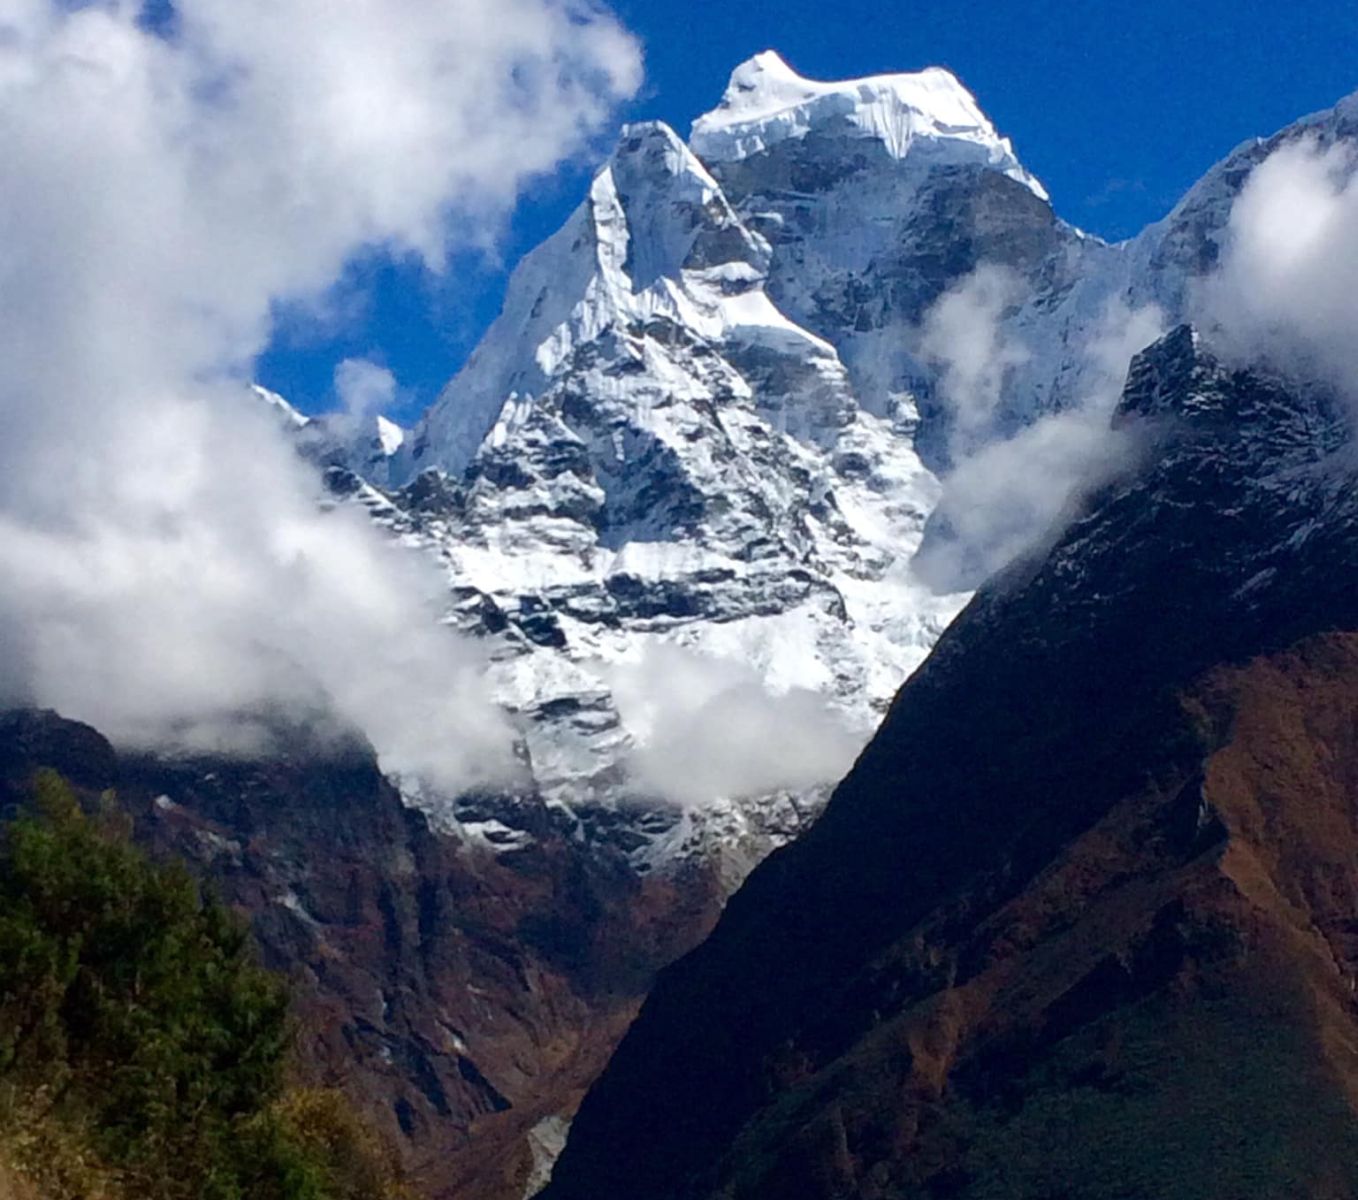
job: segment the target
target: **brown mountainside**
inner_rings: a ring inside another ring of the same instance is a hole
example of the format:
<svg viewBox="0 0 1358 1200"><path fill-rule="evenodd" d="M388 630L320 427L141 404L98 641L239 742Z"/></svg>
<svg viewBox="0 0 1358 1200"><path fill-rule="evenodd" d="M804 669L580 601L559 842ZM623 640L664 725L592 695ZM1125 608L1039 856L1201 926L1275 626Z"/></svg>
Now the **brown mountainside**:
<svg viewBox="0 0 1358 1200"><path fill-rule="evenodd" d="M1142 461L1091 499L1057 538L983 589L900 693L881 730L809 833L756 869L703 946L665 972L580 1113L548 1194L554 1200L962 1197L966 1198L1358 1197L1358 1012L1353 1001L1358 900L1358 796L1354 789L1358 662L1350 630L1358 630L1358 531L1349 418L1322 394L1294 394L1276 380L1223 368L1182 328L1137 359L1116 420L1142 437Z"/></svg>
<svg viewBox="0 0 1358 1200"><path fill-rule="evenodd" d="M266 962L292 978L301 1040L297 1055L314 1082L340 1087L400 1151L421 1195L472 1200L519 1200L534 1166L530 1132L542 1120L570 1114L624 1032L658 968L691 946L709 929L721 902L721 883L702 869L642 880L621 860L577 844L553 828L543 809L532 844L500 855L432 830L423 816L405 806L364 747L298 753L265 763L168 760L117 754L97 732L49 713L0 714L0 807L11 802L37 766L53 766L89 797L111 786L134 819L134 836L154 850L186 859L224 898L249 914Z"/></svg>
<svg viewBox="0 0 1358 1200"><path fill-rule="evenodd" d="M1186 715L1222 741L1177 788L1164 782L1123 800L1061 851L1015 895L958 938L954 912L932 912L871 964L878 978L930 969L943 975L942 985L879 1023L822 1071L791 1068L776 1106L733 1144L723 1195L1034 1197L1085 1196L1226 1197L1351 1197L1358 1187L1358 816L1358 634L1325 636L1239 669L1214 672L1188 701Z"/></svg>

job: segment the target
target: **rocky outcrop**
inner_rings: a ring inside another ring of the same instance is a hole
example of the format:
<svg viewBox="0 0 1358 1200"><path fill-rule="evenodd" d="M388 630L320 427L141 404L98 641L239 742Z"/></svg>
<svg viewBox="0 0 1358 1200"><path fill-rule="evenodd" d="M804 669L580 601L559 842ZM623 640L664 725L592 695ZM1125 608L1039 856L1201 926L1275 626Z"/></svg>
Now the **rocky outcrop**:
<svg viewBox="0 0 1358 1200"><path fill-rule="evenodd" d="M701 948L666 972L579 1117L549 1193L555 1200L708 1197L1353 1195L1358 1184L1357 1031L1350 924L1358 877L1347 849L1358 835L1352 768L1356 639L1324 632L1358 629L1358 508L1352 498L1352 432L1346 413L1326 396L1223 367L1183 328L1137 360L1116 420L1141 437L1141 464L1100 492L1056 539L980 592L898 696L884 725L809 834L760 865Z"/></svg>

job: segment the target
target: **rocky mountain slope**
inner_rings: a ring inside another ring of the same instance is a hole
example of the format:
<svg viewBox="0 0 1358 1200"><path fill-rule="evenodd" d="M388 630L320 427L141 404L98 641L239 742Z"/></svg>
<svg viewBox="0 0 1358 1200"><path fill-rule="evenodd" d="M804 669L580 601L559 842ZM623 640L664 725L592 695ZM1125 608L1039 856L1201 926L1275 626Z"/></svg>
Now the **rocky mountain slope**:
<svg viewBox="0 0 1358 1200"><path fill-rule="evenodd" d="M758 867L705 944L665 974L580 1114L548 1195L555 1198L1025 1196L1352 1196L1358 1188L1358 1021L1353 913L1358 910L1355 671L1357 630L1358 508L1353 499L1354 440L1348 411L1328 395L1219 365L1191 330L1180 328L1137 359L1115 419L1142 442L1142 464L1101 491L1053 543L986 584L898 696L883 727L811 831Z"/></svg>

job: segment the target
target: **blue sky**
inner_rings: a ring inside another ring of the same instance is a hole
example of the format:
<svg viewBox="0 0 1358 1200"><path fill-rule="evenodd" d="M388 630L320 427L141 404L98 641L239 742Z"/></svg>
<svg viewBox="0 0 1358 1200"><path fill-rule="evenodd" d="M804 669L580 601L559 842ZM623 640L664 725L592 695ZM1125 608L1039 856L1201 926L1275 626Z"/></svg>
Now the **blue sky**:
<svg viewBox="0 0 1358 1200"><path fill-rule="evenodd" d="M1266 134L1358 88L1358 5L1351 0L1103 0L1084 4L1051 0L894 3L890 0L785 0L777 5L716 0L618 0L611 6L645 45L648 81L618 120L660 118L686 134L691 119L715 105L734 65L761 49L776 48L801 74L827 80L942 64L956 73L1050 192L1060 216L1108 239L1127 237L1162 215L1203 171L1246 137ZM541 183L522 203L494 255L456 258L441 277L376 256L353 266L350 289L324 323L311 314L284 316L276 341L258 364L257 378L310 412L327 408L334 365L346 356L366 356L388 365L401 385L400 419L412 421L457 368L499 308L508 271L519 256L553 231L581 198L596 162L578 164Z"/></svg>

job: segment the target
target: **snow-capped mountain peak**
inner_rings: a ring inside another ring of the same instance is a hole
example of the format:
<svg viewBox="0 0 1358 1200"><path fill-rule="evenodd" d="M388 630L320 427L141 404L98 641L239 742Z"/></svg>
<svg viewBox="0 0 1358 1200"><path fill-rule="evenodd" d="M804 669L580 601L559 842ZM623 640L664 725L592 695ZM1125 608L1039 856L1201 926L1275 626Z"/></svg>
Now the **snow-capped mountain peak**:
<svg viewBox="0 0 1358 1200"><path fill-rule="evenodd" d="M1034 273L1057 245L1050 208L963 87L944 70L826 84L805 80L768 53L737 69L723 106L699 122L691 146L661 121L628 125L567 223L514 269L500 317L412 434L380 440L382 459L346 492L443 565L453 594L448 621L487 642L493 688L519 722L540 795L606 830L621 830L648 863L712 836L737 858L756 855L804 821L820 785L835 776L966 596L931 594L909 571L940 487L915 450L920 415L910 385L907 334L927 304L971 265L946 249L966 222L975 252L1030 227ZM766 751L725 762L732 724L755 728ZM669 758L682 737L685 759L706 764L676 780ZM657 814L661 797L692 807ZM441 819L459 810L426 796ZM648 814L619 823L618 805Z"/></svg>
<svg viewBox="0 0 1358 1200"><path fill-rule="evenodd" d="M281 395L259 385L251 385L251 390L257 399L263 402L277 417L282 427L290 429L300 429L310 424L311 419L302 413Z"/></svg>
<svg viewBox="0 0 1358 1200"><path fill-rule="evenodd" d="M1044 200L1047 192L1019 163L1007 138L1001 138L965 87L947 70L934 67L915 73L888 74L826 84L799 76L774 50L755 55L735 69L719 107L694 121L691 146L706 162L729 162L753 156L784 140L802 138L813 132L846 135L878 141L893 159L902 159L917 149L939 160L990 166L1025 184Z"/></svg>
<svg viewBox="0 0 1358 1200"><path fill-rule="evenodd" d="M447 621L486 642L495 693L519 720L539 795L655 863L707 833L755 852L791 832L814 806L815 784L833 778L844 737L863 736L978 581L964 569L921 581L921 547L948 545L957 529L984 547L991 531L960 521L970 492L946 502L937 471L951 471L949 366L921 336L940 301L999 271L1011 292L989 317L1003 355L976 444L996 446L1046 415L1116 399L1133 340L1183 316L1181 298L1204 268L1238 188L1266 144L1238 152L1165 221L1128 245L1110 246L1065 226L963 86L944 70L826 83L805 80L769 51L737 68L720 107L697 122L689 146L663 122L628 125L569 220L515 268L501 316L413 432L377 427L347 459L325 454L326 465L352 465L345 492L442 565L452 589ZM721 760L738 723L777 769ZM783 768L829 729L835 752L790 775ZM1027 501L985 501L1005 519ZM459 810L436 797L422 801L445 817ZM1337 109L1334 137L1354 136ZM679 792L686 811L656 809Z"/></svg>
<svg viewBox="0 0 1358 1200"><path fill-rule="evenodd" d="M768 246L748 233L705 167L670 127L658 121L624 126L610 165L596 178L592 192L602 265L605 252L619 248L609 234L616 228L604 224L614 207L626 214L626 257L611 264L626 273L631 292L640 292L664 277L674 278L685 268L711 267L730 262L744 263L759 269L767 264Z"/></svg>
<svg viewBox="0 0 1358 1200"><path fill-rule="evenodd" d="M584 200L559 232L525 257L511 278L502 315L420 425L389 457L388 495L351 490L380 520L437 556L456 597L448 620L488 641L493 686L520 723L540 794L582 815L625 802L649 804L651 828L639 848L649 859L715 829L738 857L795 828L818 785L834 777L963 598L928 595L907 572L938 486L911 447L908 402L890 417L863 410L835 345L787 315L768 293L771 242L736 209L713 171L663 122L627 125ZM758 723L768 752L722 761L731 723ZM684 727L687 753L711 768L680 781L661 768ZM703 811L657 818L653 802L661 797L695 804Z"/></svg>
<svg viewBox="0 0 1358 1200"><path fill-rule="evenodd" d="M376 418L376 440L383 454L390 456L396 454L403 444L406 436L406 431L394 422L379 414Z"/></svg>
<svg viewBox="0 0 1358 1200"><path fill-rule="evenodd" d="M406 466L408 475L434 466L457 474L467 466L508 400L539 394L580 348L608 330L659 320L691 328L706 337L717 337L731 324L787 325L757 293L770 257L767 244L743 224L706 168L670 127L659 121L624 126L615 153L593 180L588 196L559 232L525 257L511 278L503 311L457 377L449 384L417 432Z"/></svg>

